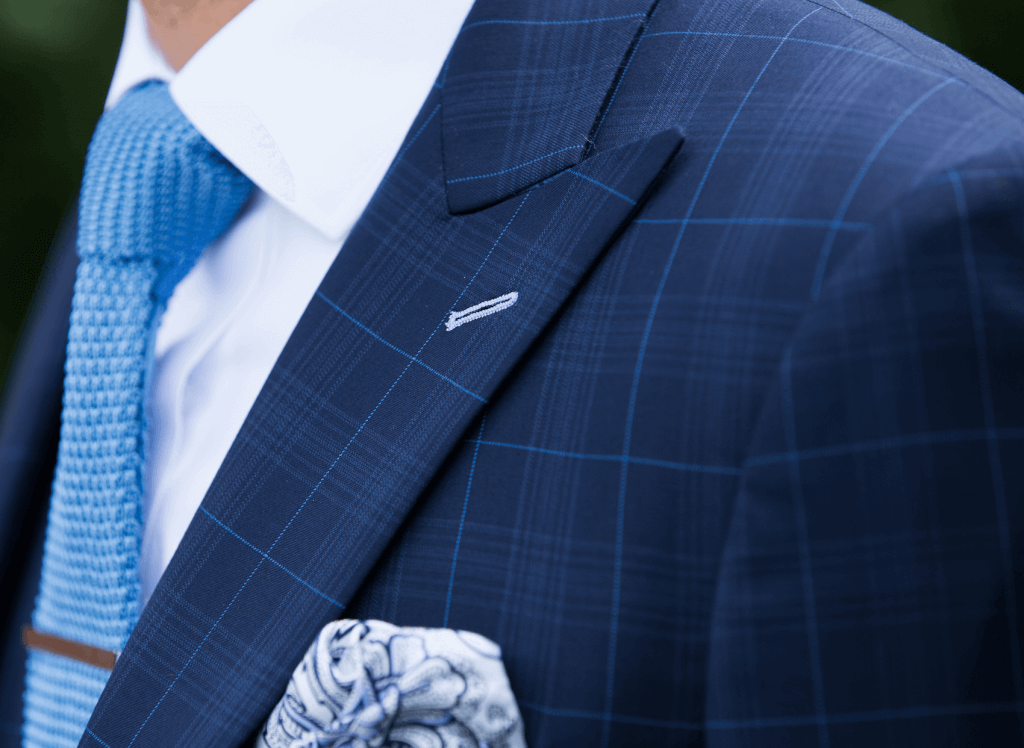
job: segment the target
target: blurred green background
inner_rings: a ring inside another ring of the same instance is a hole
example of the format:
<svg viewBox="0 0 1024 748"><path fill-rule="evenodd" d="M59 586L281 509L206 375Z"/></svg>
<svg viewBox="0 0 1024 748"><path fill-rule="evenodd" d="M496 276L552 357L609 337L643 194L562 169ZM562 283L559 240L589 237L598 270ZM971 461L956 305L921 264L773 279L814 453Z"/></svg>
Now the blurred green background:
<svg viewBox="0 0 1024 748"><path fill-rule="evenodd" d="M77 186L89 137L101 109L118 51L126 10L126 0L0 0L0 385L1 389L19 330L50 243L60 219ZM873 4L956 49L1024 91L1024 0L877 0Z"/></svg>

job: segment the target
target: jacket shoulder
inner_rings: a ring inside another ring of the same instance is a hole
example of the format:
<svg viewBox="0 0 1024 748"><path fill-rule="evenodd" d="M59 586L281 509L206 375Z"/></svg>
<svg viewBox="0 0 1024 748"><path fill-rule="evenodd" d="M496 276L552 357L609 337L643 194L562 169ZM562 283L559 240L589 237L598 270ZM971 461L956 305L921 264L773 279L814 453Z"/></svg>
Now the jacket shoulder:
<svg viewBox="0 0 1024 748"><path fill-rule="evenodd" d="M766 134L778 139L792 132L810 133L822 146L830 139L870 138L874 124L899 115L933 88L944 89L915 118L900 125L924 134L923 146L948 146L950 161L960 161L1002 143L1024 142L1024 94L963 56L892 17L857 0L776 0L768 3L749 0L662 0L654 9L623 67L621 79L595 136L598 149L673 126L682 126L687 134L698 135L705 125L728 124L734 115L745 134L753 138Z"/></svg>
<svg viewBox="0 0 1024 748"><path fill-rule="evenodd" d="M674 127L685 133L681 164L663 184L657 209L676 216L691 201L693 217L764 217L837 222L870 222L902 197L959 164L1024 150L1024 95L956 53L885 14L854 0L661 0L633 46L594 138L597 151Z"/></svg>

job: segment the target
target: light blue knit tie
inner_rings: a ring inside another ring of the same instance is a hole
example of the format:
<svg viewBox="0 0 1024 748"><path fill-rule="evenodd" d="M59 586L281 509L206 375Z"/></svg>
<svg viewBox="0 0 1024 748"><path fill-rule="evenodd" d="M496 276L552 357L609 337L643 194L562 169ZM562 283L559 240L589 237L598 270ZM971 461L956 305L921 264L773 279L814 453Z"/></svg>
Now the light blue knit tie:
<svg viewBox="0 0 1024 748"><path fill-rule="evenodd" d="M250 193L252 183L217 153L180 112L163 83L149 82L134 89L100 119L89 148L79 204L78 251L80 259L74 291L65 373L61 430L43 558L41 583L32 620L34 629L104 649L121 651L139 615L139 556L146 386L157 322L175 285L188 273L205 247L226 229ZM42 651L30 650L27 666L23 735L24 747L52 748L77 746L109 675L105 670Z"/></svg>

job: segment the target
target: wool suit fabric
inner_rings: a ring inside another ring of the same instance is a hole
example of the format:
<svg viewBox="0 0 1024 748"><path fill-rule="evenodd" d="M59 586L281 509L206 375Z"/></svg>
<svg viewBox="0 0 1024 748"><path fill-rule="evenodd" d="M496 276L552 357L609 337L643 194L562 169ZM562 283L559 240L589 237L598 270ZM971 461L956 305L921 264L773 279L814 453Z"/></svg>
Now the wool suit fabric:
<svg viewBox="0 0 1024 748"><path fill-rule="evenodd" d="M583 0L567 3L478 1L401 151L294 332L122 655L83 739L83 746L240 745L264 720L319 626L340 615L473 630L499 642L532 748L569 745L852 746L1023 744L1024 682L1020 652L1021 497L1024 490L1024 97L959 56L856 0ZM516 305L447 332L447 314L514 291Z"/></svg>

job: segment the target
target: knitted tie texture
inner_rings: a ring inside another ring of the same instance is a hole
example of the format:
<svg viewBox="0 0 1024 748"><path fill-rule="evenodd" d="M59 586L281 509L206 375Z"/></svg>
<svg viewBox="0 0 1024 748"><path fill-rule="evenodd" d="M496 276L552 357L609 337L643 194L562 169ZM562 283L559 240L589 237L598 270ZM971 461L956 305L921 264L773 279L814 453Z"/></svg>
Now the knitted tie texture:
<svg viewBox="0 0 1024 748"><path fill-rule="evenodd" d="M204 139L175 106L164 83L150 82L136 87L100 119L89 147L80 197L77 249L80 258L74 291L66 360L60 438L45 541L40 587L32 620L35 629L108 650L122 650L139 615L139 558L146 385L156 325L176 284L188 273L205 247L226 229L250 193L251 183ZM77 746L110 673L103 669L33 649L27 663L23 735L24 747L52 748Z"/></svg>

